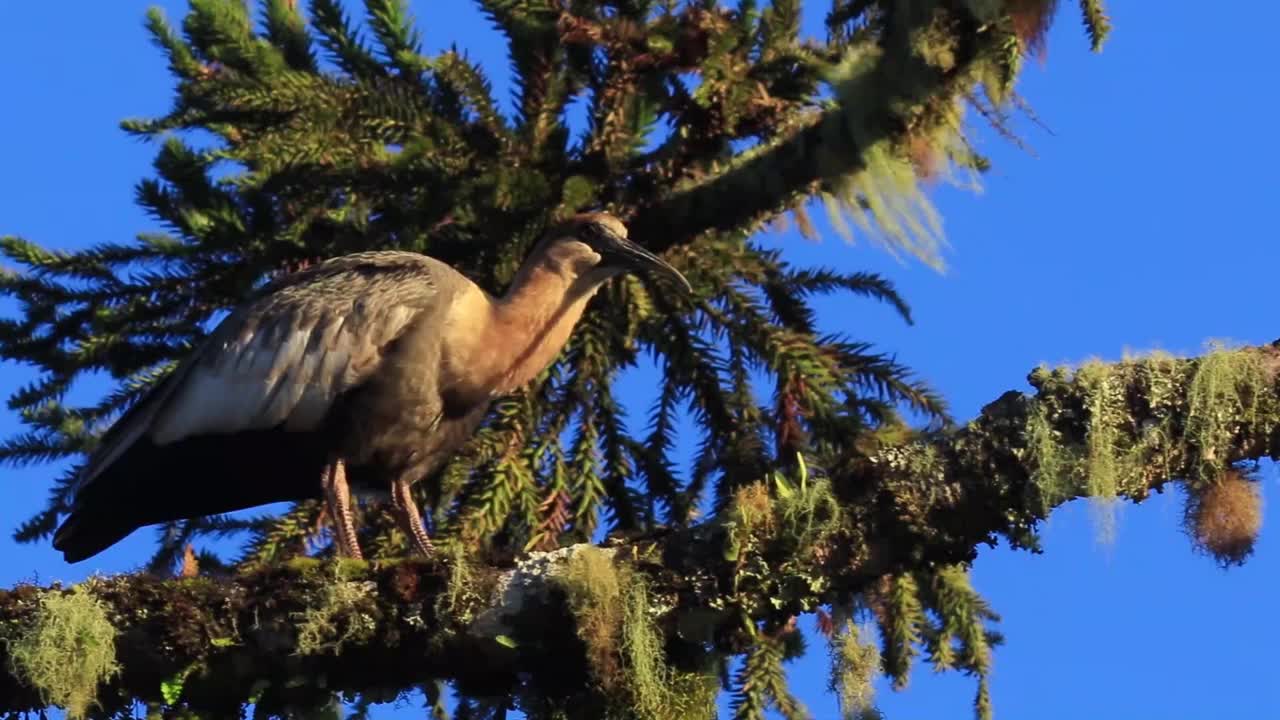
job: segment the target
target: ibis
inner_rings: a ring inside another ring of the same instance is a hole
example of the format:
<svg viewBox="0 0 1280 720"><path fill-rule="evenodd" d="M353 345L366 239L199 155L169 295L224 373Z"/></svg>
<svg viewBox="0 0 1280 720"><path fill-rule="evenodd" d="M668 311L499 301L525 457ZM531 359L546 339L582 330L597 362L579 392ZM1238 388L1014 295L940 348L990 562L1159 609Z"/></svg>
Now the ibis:
<svg viewBox="0 0 1280 720"><path fill-rule="evenodd" d="M70 563L92 557L142 526L234 511L271 503L322 498L332 522L335 550L342 556L361 558L352 509L352 492L389 494L391 511L415 551L430 555L431 541L411 491L413 484L431 476L479 428L493 399L526 385L557 358L594 293L613 276L626 272L654 273L689 293L689 283L675 268L629 239L623 223L607 213L584 213L557 225L538 242L501 298L493 296L441 260L405 251L367 251L327 260L269 283L233 311L167 376L117 419L102 437L75 480L69 512L52 541Z"/></svg>

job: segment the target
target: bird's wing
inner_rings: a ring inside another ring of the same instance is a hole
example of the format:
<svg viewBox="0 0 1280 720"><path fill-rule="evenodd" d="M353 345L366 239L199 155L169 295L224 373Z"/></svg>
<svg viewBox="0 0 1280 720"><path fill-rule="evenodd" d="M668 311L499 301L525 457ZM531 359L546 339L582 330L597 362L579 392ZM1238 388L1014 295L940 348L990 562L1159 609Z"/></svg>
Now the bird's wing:
<svg viewBox="0 0 1280 720"><path fill-rule="evenodd" d="M327 261L266 286L224 320L175 371L112 426L81 473L78 485L88 483L139 438L147 436L159 446L197 435L226 433L283 426L288 430L316 429L337 396L367 379L377 369L386 346L440 299L439 280L452 269L426 256L408 252L382 251L353 254Z"/></svg>

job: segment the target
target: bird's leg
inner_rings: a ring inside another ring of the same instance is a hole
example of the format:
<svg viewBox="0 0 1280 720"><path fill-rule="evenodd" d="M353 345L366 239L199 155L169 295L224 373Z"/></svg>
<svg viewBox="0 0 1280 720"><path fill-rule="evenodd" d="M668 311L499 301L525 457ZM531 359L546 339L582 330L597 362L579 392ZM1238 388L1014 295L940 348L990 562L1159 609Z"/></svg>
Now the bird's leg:
<svg viewBox="0 0 1280 720"><path fill-rule="evenodd" d="M433 546L423 523L421 512L412 497L410 475L405 475L398 478L392 483L391 494L393 512L402 529L408 536L415 549L424 556L431 556L433 552Z"/></svg>
<svg viewBox="0 0 1280 720"><path fill-rule="evenodd" d="M323 481L325 500L329 514L332 520L336 538L338 555L359 560L363 558L356 536L350 494L345 471L345 465L341 459L334 459L325 470Z"/></svg>

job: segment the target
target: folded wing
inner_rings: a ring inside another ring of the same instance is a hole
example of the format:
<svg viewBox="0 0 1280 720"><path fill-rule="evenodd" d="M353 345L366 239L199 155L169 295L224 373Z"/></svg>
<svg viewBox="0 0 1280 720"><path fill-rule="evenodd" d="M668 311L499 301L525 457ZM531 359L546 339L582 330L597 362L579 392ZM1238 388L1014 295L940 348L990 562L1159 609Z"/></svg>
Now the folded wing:
<svg viewBox="0 0 1280 720"><path fill-rule="evenodd" d="M80 489L92 482L139 438L146 437L159 446L198 436L282 427L289 432L318 429L338 395L360 384L377 371L386 348L423 312L429 312L439 298L437 283L440 274L453 271L435 260L413 253L384 251L354 254L325 262L269 285L224 320L173 373L113 425L82 472L78 484Z"/></svg>

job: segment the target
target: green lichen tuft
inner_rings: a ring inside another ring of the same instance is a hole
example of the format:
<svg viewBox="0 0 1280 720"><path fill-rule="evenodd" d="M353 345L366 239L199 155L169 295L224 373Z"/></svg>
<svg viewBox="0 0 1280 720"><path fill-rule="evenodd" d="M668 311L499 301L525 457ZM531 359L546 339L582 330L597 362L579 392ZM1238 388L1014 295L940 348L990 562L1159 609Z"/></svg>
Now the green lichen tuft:
<svg viewBox="0 0 1280 720"><path fill-rule="evenodd" d="M742 598L750 598L748 612L780 611L807 612L817 607L814 599L828 589L831 580L823 565L840 545L849 546L848 516L827 478L810 479L802 459L793 480L775 471L766 477L768 482L758 481L739 489L723 515L724 558L732 563L735 592Z"/></svg>
<svg viewBox="0 0 1280 720"><path fill-rule="evenodd" d="M65 708L69 718L81 718L96 701L97 686L119 672L115 651L116 630L108 616L108 607L92 594L86 586L80 585L67 592L51 590L40 595L40 606L33 623L10 640L8 650L15 673L39 692L44 702Z"/></svg>
<svg viewBox="0 0 1280 720"><path fill-rule="evenodd" d="M329 652L338 655L344 643L366 641L372 637L377 627L376 619L370 614L376 607L377 586L375 582L347 580L341 563L334 563L332 580L325 582L314 606L293 615L298 622L296 655L313 655Z"/></svg>

